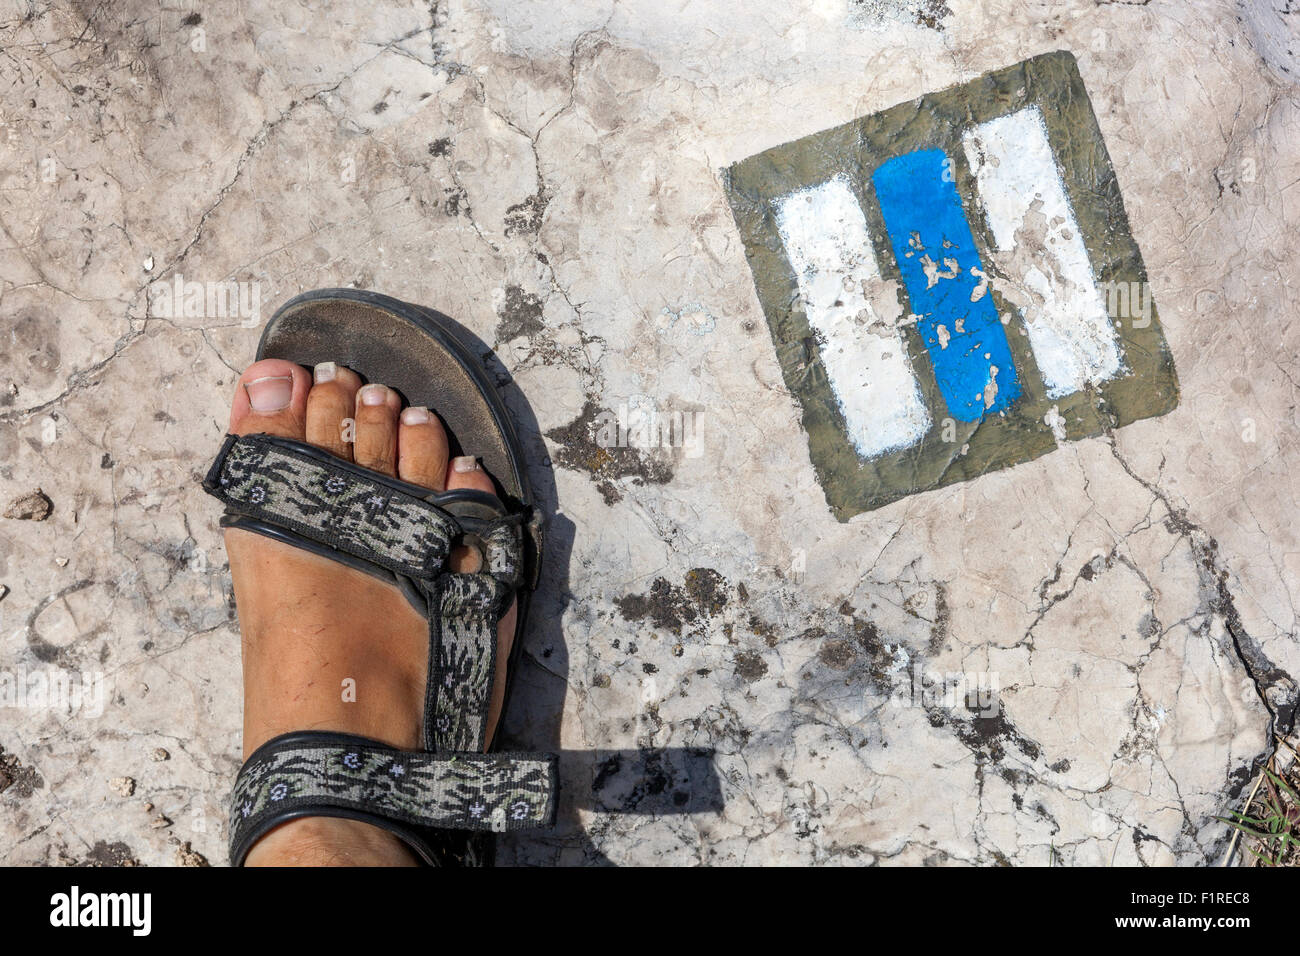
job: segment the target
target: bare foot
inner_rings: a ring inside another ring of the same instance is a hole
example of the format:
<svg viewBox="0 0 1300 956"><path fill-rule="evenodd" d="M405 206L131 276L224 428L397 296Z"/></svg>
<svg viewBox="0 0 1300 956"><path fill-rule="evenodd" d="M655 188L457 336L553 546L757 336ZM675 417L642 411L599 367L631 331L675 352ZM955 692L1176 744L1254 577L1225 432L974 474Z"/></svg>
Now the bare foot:
<svg viewBox="0 0 1300 956"><path fill-rule="evenodd" d="M269 738L297 730L329 730L363 735L402 749L420 749L428 660L428 623L396 588L358 570L249 531L228 528L225 536L243 641L245 759ZM269 359L254 363L238 380L228 431L234 434L266 433L303 440L366 468L435 490L467 488L494 492L493 482L473 457L448 460L448 438L437 416L424 408L401 409L399 395L379 383L362 386L357 373L333 363L317 365L313 373L288 361ZM267 833L249 852L247 865L416 865L415 855L393 833L364 823L328 817L309 817L288 822ZM513 604L500 623L497 673L489 715L490 740L503 706L506 667L515 627L516 608ZM478 552L459 548L450 561L454 571L478 571ZM345 441L345 419L354 420L355 441Z"/></svg>

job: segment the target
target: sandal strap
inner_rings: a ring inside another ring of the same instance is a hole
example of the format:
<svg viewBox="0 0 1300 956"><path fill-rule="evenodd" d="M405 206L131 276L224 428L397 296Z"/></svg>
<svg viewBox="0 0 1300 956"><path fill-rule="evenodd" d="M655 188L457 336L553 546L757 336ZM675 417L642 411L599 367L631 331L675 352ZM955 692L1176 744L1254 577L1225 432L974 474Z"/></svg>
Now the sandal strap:
<svg viewBox="0 0 1300 956"><path fill-rule="evenodd" d="M293 531L310 540L415 579L431 579L440 573L453 542L463 529L453 516L427 499L428 491L359 467L302 442L265 434L228 436L204 481L203 488L224 503L228 512L247 515Z"/></svg>
<svg viewBox="0 0 1300 956"><path fill-rule="evenodd" d="M427 828L493 832L551 826L555 815L557 787L556 757L550 754L413 752L399 750L368 738L333 732L297 732L274 738L258 749L241 768L232 794L230 845L232 863L240 865L254 841L281 822L303 816L341 816L364 820L392 830L428 860L433 854L419 830Z"/></svg>
<svg viewBox="0 0 1300 956"><path fill-rule="evenodd" d="M485 749L489 712L496 675L498 652L498 624L515 590L511 583L488 573L460 574L448 572L439 578L430 595L430 653L425 706L424 747L431 751L461 751L480 752Z"/></svg>

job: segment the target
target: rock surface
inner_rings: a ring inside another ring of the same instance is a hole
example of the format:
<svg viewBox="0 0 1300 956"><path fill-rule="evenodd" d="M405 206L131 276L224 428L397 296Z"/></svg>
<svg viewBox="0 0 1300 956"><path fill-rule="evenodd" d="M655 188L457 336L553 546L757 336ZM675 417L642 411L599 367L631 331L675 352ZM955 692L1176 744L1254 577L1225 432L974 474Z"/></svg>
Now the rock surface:
<svg viewBox="0 0 1300 956"><path fill-rule="evenodd" d="M1213 818L1241 802L1277 732L1290 732L1299 673L1296 407L1300 249L1300 99L1295 62L1297 15L1245 0L1027 5L1004 0L755 0L749 3L335 2L320 10L256 0L231 13L61 0L0 24L5 53L0 208L0 473L6 502L38 485L57 505L46 521L0 521L0 657L9 690L62 675L81 694L0 712L0 859L7 863L170 864L226 860L224 804L239 761L239 640L216 510L197 484L224 429L232 384L275 306L306 288L353 285L424 303L456 316L496 349L501 388L521 413L550 520L552 551L508 729L517 745L562 749L565 799L556 831L502 841L504 862L1202 864L1223 854L1228 832ZM720 181L721 168L766 148L1057 48L1074 51L1114 164L1179 375L1183 400L1173 413L839 523L817 485L796 405L786 390ZM652 413L679 426L656 447L597 443L600 426ZM924 674L969 674L989 706L972 709L925 688ZM186 283L200 283L202 304L187 310Z"/></svg>

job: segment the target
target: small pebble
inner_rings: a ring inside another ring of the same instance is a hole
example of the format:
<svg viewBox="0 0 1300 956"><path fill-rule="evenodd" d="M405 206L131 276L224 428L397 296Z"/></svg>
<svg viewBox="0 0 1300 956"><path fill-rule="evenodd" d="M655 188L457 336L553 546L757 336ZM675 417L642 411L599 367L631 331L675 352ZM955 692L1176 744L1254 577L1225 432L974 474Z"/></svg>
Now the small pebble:
<svg viewBox="0 0 1300 956"><path fill-rule="evenodd" d="M3 516L10 519L44 521L52 511L52 501L38 488L34 491L11 501Z"/></svg>
<svg viewBox="0 0 1300 956"><path fill-rule="evenodd" d="M176 858L178 865L185 867L210 867L209 863L203 855L192 849L191 843L187 841L177 849Z"/></svg>
<svg viewBox="0 0 1300 956"><path fill-rule="evenodd" d="M128 797L132 796L135 790L136 784L135 779L128 777L119 777L110 781L110 788L123 797Z"/></svg>
<svg viewBox="0 0 1300 956"><path fill-rule="evenodd" d="M152 760L159 762L168 760L170 756L169 752L163 748L155 748L152 753Z"/></svg>
<svg viewBox="0 0 1300 956"><path fill-rule="evenodd" d="M60 557L55 559L55 563L60 567L65 567L69 564L69 559L65 557Z"/></svg>
<svg viewBox="0 0 1300 956"><path fill-rule="evenodd" d="M164 815L160 814L150 823L151 828L156 829L161 829L169 827L173 825L173 821L172 821Z"/></svg>

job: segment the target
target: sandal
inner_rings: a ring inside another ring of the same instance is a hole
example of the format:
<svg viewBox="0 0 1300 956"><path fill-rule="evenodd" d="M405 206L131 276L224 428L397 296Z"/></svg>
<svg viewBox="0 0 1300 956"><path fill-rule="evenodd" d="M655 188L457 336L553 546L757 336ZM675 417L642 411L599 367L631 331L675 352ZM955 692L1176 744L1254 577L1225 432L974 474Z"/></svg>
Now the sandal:
<svg viewBox="0 0 1300 956"><path fill-rule="evenodd" d="M558 787L555 755L485 752L500 619L517 596L519 609L507 674L506 702L521 647L530 593L536 587L542 543L540 515L534 510L522 450L506 408L482 368L483 345L446 315L359 289L328 289L306 293L289 301L271 317L259 343L256 359L282 358L308 366L336 359L362 375L378 373L413 404L436 405L451 434L475 434L485 467L498 481L500 496L469 489L435 492L355 466L301 441L263 434L227 436L202 486L226 506L220 525L253 531L333 559L393 583L429 622L429 658L421 752L404 751L365 737L337 732L305 731L276 736L254 751L238 773L231 804L230 857L239 867L258 838L282 823L305 816L345 817L381 827L401 838L427 865L490 863L493 832L549 826L554 820ZM453 573L445 565L454 546L477 547L483 560L479 573Z"/></svg>

